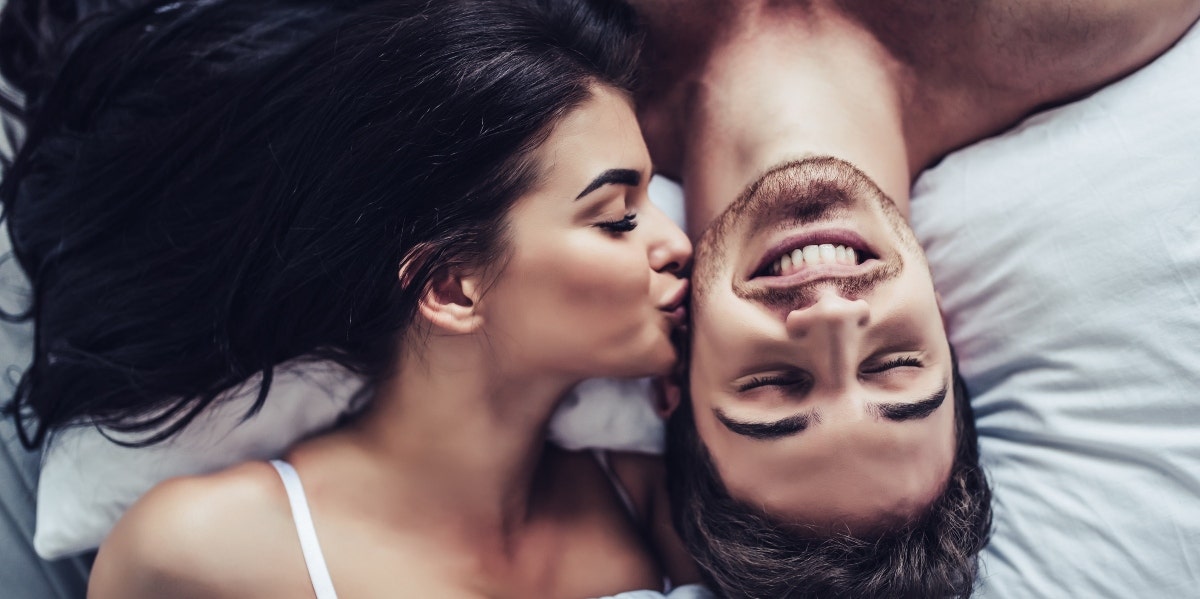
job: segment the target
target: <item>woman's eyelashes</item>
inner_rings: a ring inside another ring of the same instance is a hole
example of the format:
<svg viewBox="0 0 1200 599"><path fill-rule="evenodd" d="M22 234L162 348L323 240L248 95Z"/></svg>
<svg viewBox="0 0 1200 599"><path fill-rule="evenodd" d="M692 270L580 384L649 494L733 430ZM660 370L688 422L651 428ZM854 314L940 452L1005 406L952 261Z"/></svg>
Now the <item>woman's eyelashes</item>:
<svg viewBox="0 0 1200 599"><path fill-rule="evenodd" d="M595 226L610 233L617 234L626 233L634 230L637 226L637 213L629 213L619 220L596 223Z"/></svg>

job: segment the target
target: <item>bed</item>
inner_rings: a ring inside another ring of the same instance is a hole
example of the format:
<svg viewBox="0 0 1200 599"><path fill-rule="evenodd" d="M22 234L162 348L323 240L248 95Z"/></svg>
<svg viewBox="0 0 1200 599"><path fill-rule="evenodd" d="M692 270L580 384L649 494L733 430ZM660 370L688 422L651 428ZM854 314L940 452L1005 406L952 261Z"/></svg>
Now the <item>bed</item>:
<svg viewBox="0 0 1200 599"><path fill-rule="evenodd" d="M1174 48L1147 67L1083 100L1031 117L1011 131L952 154L916 181L911 221L926 250L976 411L984 461L995 487L995 535L982 556L980 597L1193 597L1200 586L1200 76L1200 34L1195 29ZM47 563L32 553L33 495L39 459L18 449L7 422L0 427L5 450L0 465L0 588L8 599L83 596L90 540L53 546L42 554L74 556ZM639 392L603 385L570 403L556 430L565 444L613 446L651 451L661 446L661 430L643 405L606 401L607 394ZM66 453L47 461L42 487L82 497L104 491L78 478L84 460L105 458ZM29 330L5 324L0 351L5 364L22 364ZM39 535L55 526L54 513L89 508L67 503L38 513ZM21 296L8 261L0 279L5 303ZM655 198L678 210L679 198L661 182ZM68 537L79 531L61 524L59 533Z"/></svg>

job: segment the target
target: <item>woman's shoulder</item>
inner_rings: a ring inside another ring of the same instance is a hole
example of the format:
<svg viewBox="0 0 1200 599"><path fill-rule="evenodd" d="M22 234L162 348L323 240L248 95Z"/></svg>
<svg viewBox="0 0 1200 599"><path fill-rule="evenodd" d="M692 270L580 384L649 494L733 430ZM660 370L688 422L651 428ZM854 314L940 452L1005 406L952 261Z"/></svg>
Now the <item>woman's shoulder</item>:
<svg viewBox="0 0 1200 599"><path fill-rule="evenodd" d="M201 597L286 596L295 584L308 584L286 494L278 474L269 463L253 461L210 475L171 479L153 488L127 511L101 547L91 577L89 596L94 598L115 597Z"/></svg>

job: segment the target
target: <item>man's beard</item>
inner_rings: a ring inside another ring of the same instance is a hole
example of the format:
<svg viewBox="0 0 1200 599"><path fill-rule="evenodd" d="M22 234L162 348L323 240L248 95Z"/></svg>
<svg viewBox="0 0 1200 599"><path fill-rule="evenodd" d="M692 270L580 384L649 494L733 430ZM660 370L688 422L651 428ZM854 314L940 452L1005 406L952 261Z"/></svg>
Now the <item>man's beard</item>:
<svg viewBox="0 0 1200 599"><path fill-rule="evenodd" d="M923 253L908 224L891 199L864 173L852 164L837 158L822 156L787 162L773 167L746 188L736 201L717 217L697 242L693 272L694 298L698 303L727 268L733 235L749 236L767 230L830 222L848 215L857 204L865 202L882 212L884 219L899 241L898 251L870 271L859 275L822 279L787 288L751 288L740 281L734 281L734 292L740 297L772 306L796 306L811 303L821 286L835 286L844 297L860 297L883 282L899 277L910 255L924 264Z"/></svg>

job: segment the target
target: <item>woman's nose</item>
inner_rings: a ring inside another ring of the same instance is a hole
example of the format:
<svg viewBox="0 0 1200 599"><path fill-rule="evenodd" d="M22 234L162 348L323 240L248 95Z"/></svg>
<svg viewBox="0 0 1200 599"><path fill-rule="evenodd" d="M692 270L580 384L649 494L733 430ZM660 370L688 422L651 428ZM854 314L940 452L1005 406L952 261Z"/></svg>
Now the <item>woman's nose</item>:
<svg viewBox="0 0 1200 599"><path fill-rule="evenodd" d="M652 269L658 272L666 272L681 274L692 258L692 245L686 234L657 207L650 205L642 211L649 234L649 262Z"/></svg>

